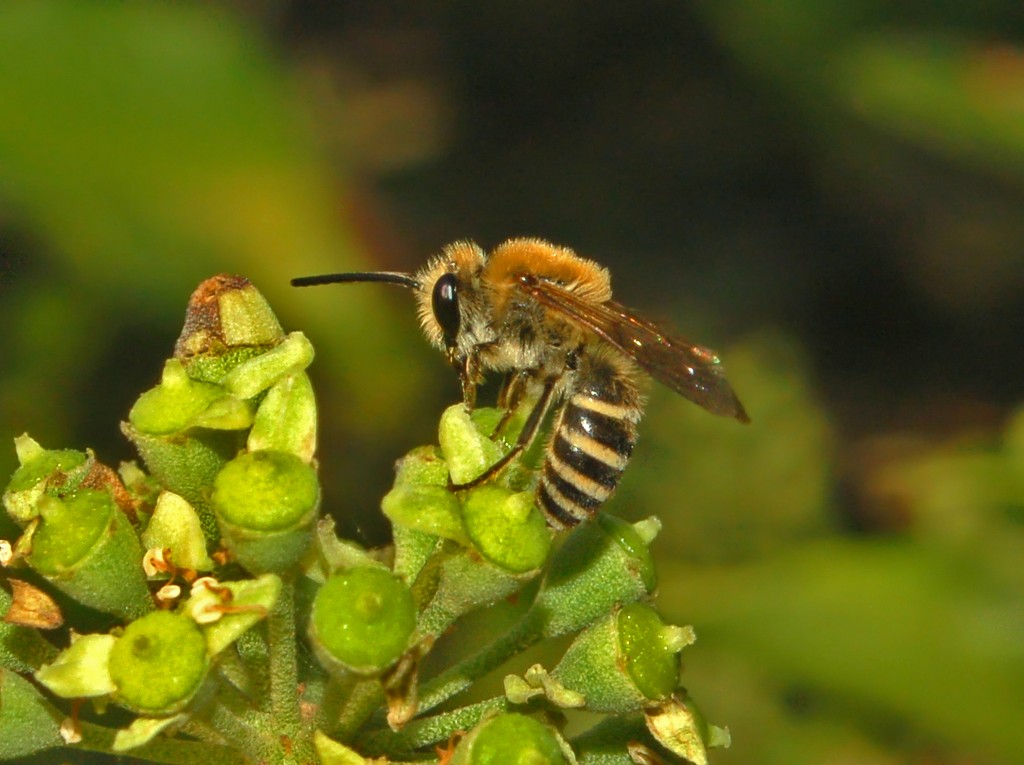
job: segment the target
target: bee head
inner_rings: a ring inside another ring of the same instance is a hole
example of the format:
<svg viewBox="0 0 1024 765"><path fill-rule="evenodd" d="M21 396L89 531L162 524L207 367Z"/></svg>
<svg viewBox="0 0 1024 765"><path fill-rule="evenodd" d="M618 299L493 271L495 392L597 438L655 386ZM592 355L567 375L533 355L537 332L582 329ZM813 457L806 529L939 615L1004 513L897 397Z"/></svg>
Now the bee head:
<svg viewBox="0 0 1024 765"><path fill-rule="evenodd" d="M469 347L481 341L480 330L486 323L486 305L482 298L481 274L487 257L482 249L472 242L457 242L444 248L443 252L428 263L415 277L420 286L416 292L419 319L424 332L431 343L445 351L450 359L465 357Z"/></svg>
<svg viewBox="0 0 1024 765"><path fill-rule="evenodd" d="M465 357L470 347L481 341L489 324L480 279L486 259L485 253L475 243L464 241L450 244L415 275L398 272L358 272L331 274L295 278L290 281L293 286L311 286L336 283L381 282L401 285L413 289L417 299L419 319L424 332L431 343L443 350L452 361Z"/></svg>

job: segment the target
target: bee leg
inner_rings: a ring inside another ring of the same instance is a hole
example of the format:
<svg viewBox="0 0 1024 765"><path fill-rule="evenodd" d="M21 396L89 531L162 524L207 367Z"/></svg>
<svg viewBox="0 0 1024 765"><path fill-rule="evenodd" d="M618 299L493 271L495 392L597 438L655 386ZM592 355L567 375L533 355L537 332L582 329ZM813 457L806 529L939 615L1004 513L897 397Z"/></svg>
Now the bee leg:
<svg viewBox="0 0 1024 765"><path fill-rule="evenodd" d="M459 376L464 404L470 410L475 409L477 386L480 380L475 355L468 355L461 359L454 358L450 359Z"/></svg>
<svg viewBox="0 0 1024 765"><path fill-rule="evenodd" d="M511 410L515 409L521 401L527 380L532 376L530 370L519 370L507 373L498 395L497 406L502 409Z"/></svg>
<svg viewBox="0 0 1024 765"><path fill-rule="evenodd" d="M503 470L507 465L527 448L537 434L547 412L550 407L557 378L548 378L545 382L541 393L537 401L534 405L513 448L508 452L497 462L476 478L464 484L450 484L451 490L463 490L471 488L491 479Z"/></svg>
<svg viewBox="0 0 1024 765"><path fill-rule="evenodd" d="M517 410L526 392L528 383L534 376L534 373L529 370L521 370L507 373L498 396L497 407L504 410L502 417L494 430L495 435L502 433Z"/></svg>

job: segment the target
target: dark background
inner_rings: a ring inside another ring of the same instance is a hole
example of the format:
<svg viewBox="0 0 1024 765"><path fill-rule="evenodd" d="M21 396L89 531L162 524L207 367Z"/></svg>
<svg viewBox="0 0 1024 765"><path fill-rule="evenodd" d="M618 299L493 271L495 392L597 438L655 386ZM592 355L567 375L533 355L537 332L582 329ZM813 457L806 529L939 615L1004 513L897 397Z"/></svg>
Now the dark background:
<svg viewBox="0 0 1024 765"><path fill-rule="evenodd" d="M92 447L109 464L134 457L117 429L138 393L154 384L176 337L188 294L202 278L221 271L245 274L269 297L287 329L303 329L319 350L313 370L324 415L320 457L326 504L348 532L369 545L387 540L376 502L390 484L392 461L417 444L432 442L439 411L459 396L454 376L420 338L408 295L378 286L291 290L290 276L362 268L413 270L448 241L470 237L489 248L512 236L543 236L611 267L618 299L718 350L754 421L748 428L715 418L653 386L637 454L611 510L627 517L660 516L661 610L674 621L694 624L701 641L687 652L686 684L713 722L730 725L735 743L714 762L1013 763L1024 760L1024 574L1024 417L1020 416L1024 308L1024 17L1018 3L749 2L371 3L316 2L84 3L37 0L0 8L0 435L28 431L47 447ZM4 475L16 466L10 447L0 454Z"/></svg>

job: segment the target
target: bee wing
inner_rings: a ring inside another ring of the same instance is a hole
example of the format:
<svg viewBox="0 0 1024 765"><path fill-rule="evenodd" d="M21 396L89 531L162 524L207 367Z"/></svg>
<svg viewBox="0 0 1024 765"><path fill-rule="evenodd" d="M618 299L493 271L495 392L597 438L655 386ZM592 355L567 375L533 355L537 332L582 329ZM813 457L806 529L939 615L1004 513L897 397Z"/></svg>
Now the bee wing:
<svg viewBox="0 0 1024 765"><path fill-rule="evenodd" d="M733 417L747 423L749 418L724 374L719 358L711 350L667 334L655 324L639 317L614 301L595 303L586 301L553 283L537 279L522 282L525 291L547 309L588 330L633 360L652 377L676 392L713 413Z"/></svg>

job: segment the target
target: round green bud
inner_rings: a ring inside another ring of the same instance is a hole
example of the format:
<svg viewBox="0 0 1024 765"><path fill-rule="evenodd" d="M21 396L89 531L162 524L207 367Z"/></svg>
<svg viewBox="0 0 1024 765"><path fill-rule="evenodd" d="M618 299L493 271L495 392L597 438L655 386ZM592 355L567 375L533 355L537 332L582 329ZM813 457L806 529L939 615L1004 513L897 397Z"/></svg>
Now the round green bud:
<svg viewBox="0 0 1024 765"><path fill-rule="evenodd" d="M546 560L551 546L551 534L541 513L536 509L532 491L517 493L499 486L485 485L468 492L462 506L462 516L469 537L483 556L496 565L513 572L520 573L540 568Z"/></svg>
<svg viewBox="0 0 1024 765"><path fill-rule="evenodd" d="M319 496L319 485L314 468L292 452L259 451L242 454L228 463L215 478L212 501L224 544L239 563L252 573L281 572L296 564L311 544L313 524L316 518Z"/></svg>
<svg viewBox="0 0 1024 765"><path fill-rule="evenodd" d="M626 670L640 691L647 699L663 699L669 697L677 687L679 672L679 651L691 641L676 628L665 626L655 608L640 602L625 606L617 615L619 643ZM692 631L688 635L692 640Z"/></svg>
<svg viewBox="0 0 1024 765"><path fill-rule="evenodd" d="M109 662L110 677L117 689L114 695L118 703L140 714L162 715L176 713L189 702L198 690L207 672L209 662L205 637L196 623L186 616L165 611L156 611L129 624L111 651Z"/></svg>
<svg viewBox="0 0 1024 765"><path fill-rule="evenodd" d="M319 483L314 469L293 453L273 451L257 451L243 454L230 461L219 473L214 481L213 501L218 517L239 527L256 531L276 531L289 528L306 518L316 505L319 495Z"/></svg>
<svg viewBox="0 0 1024 765"><path fill-rule="evenodd" d="M552 729L533 718L518 713L498 714L481 723L460 742L451 760L451 765L565 765L566 759L556 735Z"/></svg>
<svg viewBox="0 0 1024 765"><path fill-rule="evenodd" d="M385 569L372 567L360 567L332 575L319 590L314 600L311 621L311 631L314 644L346 669L362 674L376 673L392 665L405 652L416 624L415 606L410 590L401 580Z"/></svg>

